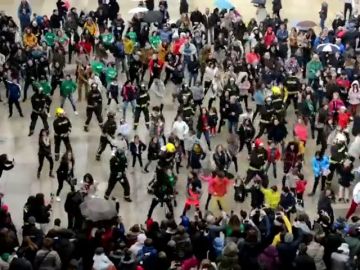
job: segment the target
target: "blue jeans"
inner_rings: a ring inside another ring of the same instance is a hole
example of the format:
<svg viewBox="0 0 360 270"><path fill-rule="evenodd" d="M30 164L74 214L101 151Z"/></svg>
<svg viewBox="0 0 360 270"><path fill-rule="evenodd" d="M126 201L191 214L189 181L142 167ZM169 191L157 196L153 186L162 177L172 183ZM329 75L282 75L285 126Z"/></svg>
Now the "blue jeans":
<svg viewBox="0 0 360 270"><path fill-rule="evenodd" d="M325 24L326 18L320 18L320 26L322 30L325 28Z"/></svg>
<svg viewBox="0 0 360 270"><path fill-rule="evenodd" d="M317 108L321 108L322 107L322 103L326 93L324 91L320 90L316 90L315 93L316 103L315 101L315 106L316 108L317 103L319 107Z"/></svg>
<svg viewBox="0 0 360 270"><path fill-rule="evenodd" d="M136 100L134 99L135 100L127 101L123 101L123 118L125 121L126 117L126 111L129 104L129 102L132 108L132 111L134 114L136 105Z"/></svg>
<svg viewBox="0 0 360 270"><path fill-rule="evenodd" d="M192 84L192 80L194 85L195 85L198 75L198 73L190 73L189 71L189 84L188 82L189 88Z"/></svg>
<svg viewBox="0 0 360 270"><path fill-rule="evenodd" d="M60 107L63 108L64 106L65 100L68 99L69 99L70 102L72 106L74 111L76 111L76 108L75 101L72 94L71 94L66 97L61 96L61 103Z"/></svg>
<svg viewBox="0 0 360 270"><path fill-rule="evenodd" d="M203 133L205 137L205 139L209 148L210 148L210 134L209 130L205 130L207 131L197 131L197 138L200 139L202 134Z"/></svg>
<svg viewBox="0 0 360 270"><path fill-rule="evenodd" d="M238 122L239 121L228 120L228 129L229 133L235 133L237 132Z"/></svg>

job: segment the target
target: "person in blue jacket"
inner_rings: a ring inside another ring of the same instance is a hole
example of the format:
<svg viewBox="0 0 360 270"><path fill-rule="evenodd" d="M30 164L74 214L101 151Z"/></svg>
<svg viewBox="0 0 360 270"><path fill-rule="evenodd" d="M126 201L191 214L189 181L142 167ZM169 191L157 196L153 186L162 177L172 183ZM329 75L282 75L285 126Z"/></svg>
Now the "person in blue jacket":
<svg viewBox="0 0 360 270"><path fill-rule="evenodd" d="M321 178L321 190L324 190L325 186L325 183L329 169L330 162L329 161L329 157L325 155L322 155L320 151L317 151L314 156L312 160L312 165L314 176L314 183L312 191L309 195L309 196L313 196L319 183L319 182Z"/></svg>
<svg viewBox="0 0 360 270"><path fill-rule="evenodd" d="M9 118L12 117L13 109L13 105L14 103L21 117L24 117L20 105L19 100L21 96L21 88L19 84L18 83L16 78L15 78L11 80L13 81L7 81L8 100L9 108Z"/></svg>

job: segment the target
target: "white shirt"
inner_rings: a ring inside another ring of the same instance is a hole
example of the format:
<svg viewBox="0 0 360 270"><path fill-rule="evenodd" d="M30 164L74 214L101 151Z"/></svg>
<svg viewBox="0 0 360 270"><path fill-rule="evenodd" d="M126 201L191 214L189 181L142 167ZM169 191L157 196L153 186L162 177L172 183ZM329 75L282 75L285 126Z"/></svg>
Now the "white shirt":
<svg viewBox="0 0 360 270"><path fill-rule="evenodd" d="M173 134L179 138L180 140L184 140L185 135L189 132L189 128L185 121L175 121L173 125L172 130Z"/></svg>

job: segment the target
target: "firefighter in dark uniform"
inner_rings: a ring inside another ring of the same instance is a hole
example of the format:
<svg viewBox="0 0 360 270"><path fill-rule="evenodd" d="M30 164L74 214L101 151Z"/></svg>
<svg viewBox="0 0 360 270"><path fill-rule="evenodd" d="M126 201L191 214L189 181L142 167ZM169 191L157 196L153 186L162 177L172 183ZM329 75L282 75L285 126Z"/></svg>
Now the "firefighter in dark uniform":
<svg viewBox="0 0 360 270"><path fill-rule="evenodd" d="M104 124L102 128L102 133L100 137L100 141L96 156L96 160L98 160L99 162L102 153L105 149L107 145L107 144L112 145L111 142L115 137L117 126L115 119L115 113L114 113L110 111L107 114L107 120Z"/></svg>
<svg viewBox="0 0 360 270"><path fill-rule="evenodd" d="M181 105L188 102L193 100L193 97L191 89L189 88L187 84L184 84L182 87L182 89L179 94L178 97L178 101L180 105Z"/></svg>
<svg viewBox="0 0 360 270"><path fill-rule="evenodd" d="M192 101L193 100L186 100L187 96L183 96L184 100L183 104L179 106L178 114L181 114L184 120L188 125L191 130L193 130L193 117L195 113L194 110L194 105Z"/></svg>
<svg viewBox="0 0 360 270"><path fill-rule="evenodd" d="M42 92L42 88L34 87L35 92L31 98L32 110L30 127L29 136L33 135L36 124L38 117L40 117L43 123L44 127L44 129L49 130L49 126L47 120L47 114L48 106L51 102L51 99L47 95Z"/></svg>
<svg viewBox="0 0 360 270"><path fill-rule="evenodd" d="M337 140L330 148L330 164L329 168L330 172L327 178L328 184L330 184L334 175L335 171L339 174L342 164L345 160L347 157L347 150L346 142L341 140Z"/></svg>
<svg viewBox="0 0 360 270"><path fill-rule="evenodd" d="M56 118L53 123L54 133L55 155L55 161L58 161L59 159L60 145L62 140L64 142L66 149L66 151L72 151L71 144L70 145L69 135L71 131L72 126L70 121L65 115L65 111L61 108L60 107L56 109Z"/></svg>
<svg viewBox="0 0 360 270"><path fill-rule="evenodd" d="M298 106L298 97L299 91L301 87L300 81L295 75L294 77L292 73L289 73L289 76L285 79L284 86L287 91L288 95L288 97L286 101L286 110L292 101L294 106L295 113L297 113L298 109L297 104Z"/></svg>
<svg viewBox="0 0 360 270"><path fill-rule="evenodd" d="M262 107L260 111L260 117L261 115L259 126L259 132L257 136L255 137L257 138L261 137L264 133L266 129L268 132L268 130L271 125L272 120L274 112L274 107L273 109L271 97L266 97L265 99L265 103Z"/></svg>
<svg viewBox="0 0 360 270"><path fill-rule="evenodd" d="M145 124L147 129L151 128L150 127L150 118L149 109L148 109L150 101L150 97L146 88L145 84L141 84L140 89L138 96L136 100L136 104L134 122L134 130L136 130L138 126L140 117L141 116L141 112L143 112L145 119Z"/></svg>
<svg viewBox="0 0 360 270"><path fill-rule="evenodd" d="M285 110L284 103L284 99L282 91L280 87L278 86L273 86L272 89L272 94L271 98L272 102L272 107L274 110L274 114L279 121L282 122L284 121L284 108Z"/></svg>
<svg viewBox="0 0 360 270"><path fill-rule="evenodd" d="M126 174L127 163L127 159L125 153L122 149L118 148L117 148L112 157L110 160L110 175L108 183L108 186L104 196L105 199L109 199L111 193L117 182L120 182L124 190L124 197L125 201L130 202L132 201L130 197L130 187Z"/></svg>
<svg viewBox="0 0 360 270"><path fill-rule="evenodd" d="M102 109L102 97L101 93L98 88L98 85L95 83L93 83L87 97L87 108L86 110L87 118L85 122L84 131L87 132L89 131L88 126L91 120L93 114L94 112L96 116L99 123L100 128L103 124Z"/></svg>

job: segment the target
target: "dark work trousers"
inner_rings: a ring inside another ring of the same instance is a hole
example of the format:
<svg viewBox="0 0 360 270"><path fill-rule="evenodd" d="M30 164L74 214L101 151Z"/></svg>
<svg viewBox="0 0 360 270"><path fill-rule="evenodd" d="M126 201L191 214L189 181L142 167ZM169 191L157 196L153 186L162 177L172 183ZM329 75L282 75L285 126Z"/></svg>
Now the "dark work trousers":
<svg viewBox="0 0 360 270"><path fill-rule="evenodd" d="M141 154L132 154L133 158L132 167L135 167L136 161L137 157L138 158L140 166L141 167L143 167L142 158Z"/></svg>
<svg viewBox="0 0 360 270"><path fill-rule="evenodd" d="M314 181L314 183L312 191L313 195L315 193L320 180L321 180L321 190L322 192L325 188L326 177L324 176L315 176Z"/></svg>
<svg viewBox="0 0 360 270"><path fill-rule="evenodd" d="M330 165L329 168L330 172L328 176L327 175L327 179L330 183L332 181L335 171L336 171L338 175L340 175L339 171L340 171L341 164L339 163L331 163L330 161Z"/></svg>
<svg viewBox="0 0 360 270"><path fill-rule="evenodd" d="M344 19L347 20L347 13L349 10L349 19L351 18L352 12L352 4L350 3L345 3L344 6Z"/></svg>
<svg viewBox="0 0 360 270"><path fill-rule="evenodd" d="M16 100L10 100L8 101L9 107L9 117L11 117L13 113L13 105L14 103L21 117L22 116L23 116L22 110L20 106L20 104L18 100L14 101Z"/></svg>
<svg viewBox="0 0 360 270"><path fill-rule="evenodd" d="M26 100L27 98L27 92L30 86L32 87L32 80L25 80L24 88L24 92L22 93L24 93L23 100Z"/></svg>
<svg viewBox="0 0 360 270"><path fill-rule="evenodd" d="M171 77L171 76L173 73L173 71L168 68L166 68L165 71L166 77L165 75L164 85L166 85L168 81Z"/></svg>
<svg viewBox="0 0 360 270"><path fill-rule="evenodd" d="M208 110L210 110L214 101L217 99L215 98L211 98L213 97L209 98L208 103Z"/></svg>
<svg viewBox="0 0 360 270"><path fill-rule="evenodd" d="M72 193L73 192L75 191L75 188L70 181L70 178L67 178L59 177L59 175L57 175L58 183L58 188L56 194L56 196L59 196L62 189L65 181L70 185Z"/></svg>
<svg viewBox="0 0 360 270"><path fill-rule="evenodd" d="M66 148L66 151L72 151L72 149L69 138L68 136L62 137L58 135L56 135L54 136L55 152L55 159L57 160L58 156L59 158L60 146L62 140Z"/></svg>
<svg viewBox="0 0 360 270"><path fill-rule="evenodd" d="M100 139L99 146L97 151L97 155L95 156L100 157L102 153L106 148L106 147L109 143L110 147L111 145L107 137L102 135L101 134Z"/></svg>
<svg viewBox="0 0 360 270"><path fill-rule="evenodd" d="M244 141L240 141L240 145L239 152L241 152L245 145L246 145L248 152L249 156L251 152L251 141L246 141L248 142Z"/></svg>
<svg viewBox="0 0 360 270"><path fill-rule="evenodd" d="M105 196L107 199L110 195L117 182L119 182L123 188L124 192L124 196L125 198L129 198L130 194L130 186L127 178L125 172L123 172L121 177L113 176L111 175L108 181L108 185L107 189L105 193Z"/></svg>
<svg viewBox="0 0 360 270"><path fill-rule="evenodd" d="M102 108L100 105L99 107L89 108L89 106L86 110L86 112L87 118L85 122L85 126L88 126L92 118L93 113L95 113L96 116L100 126L102 126L103 122L102 112Z"/></svg>
<svg viewBox="0 0 360 270"><path fill-rule="evenodd" d="M81 230L82 229L82 225L83 219L81 215L79 213L78 215L70 213L67 213L68 221L68 229L70 229L76 231L76 232Z"/></svg>
<svg viewBox="0 0 360 270"><path fill-rule="evenodd" d="M247 175L245 181L246 186L257 174L261 179L262 179L266 178L264 176L264 172L261 170L254 170L250 168L247 171Z"/></svg>
<svg viewBox="0 0 360 270"><path fill-rule="evenodd" d="M148 214L148 218L151 218L153 211L160 202L162 207L164 203L166 204L170 212L173 213L173 207L170 198L165 199L162 201L160 201L160 199L156 197L155 196L152 200L152 201Z"/></svg>
<svg viewBox="0 0 360 270"><path fill-rule="evenodd" d="M244 101L244 104L247 111L248 109L248 95L241 95L240 97L240 101Z"/></svg>
<svg viewBox="0 0 360 270"><path fill-rule="evenodd" d="M204 84L204 95L205 97L207 93L211 86L212 82L213 81L205 81Z"/></svg>
<svg viewBox="0 0 360 270"><path fill-rule="evenodd" d="M286 101L286 109L288 108L292 100L294 108L295 112L296 113L297 113L298 97L296 94L291 94L289 95L288 96L288 97Z"/></svg>
<svg viewBox="0 0 360 270"><path fill-rule="evenodd" d="M237 157L236 156L232 156L232 161L234 162L235 170L236 174L238 171L238 166Z"/></svg>
<svg viewBox="0 0 360 270"><path fill-rule="evenodd" d="M264 133L266 129L267 133L270 125L265 123L259 123L259 132L257 136L256 137L256 138L260 138Z"/></svg>
<svg viewBox="0 0 360 270"><path fill-rule="evenodd" d="M134 123L134 129L136 129L138 125L141 114L141 112L143 112L145 119L145 124L148 130L149 128L150 119L148 107L144 107L136 106L135 110Z"/></svg>
<svg viewBox="0 0 360 270"><path fill-rule="evenodd" d="M46 155L42 154L38 154L39 163L38 172L39 173L41 172L43 165L45 157L49 162L50 168L50 174L52 174L54 164L51 154Z"/></svg>
<svg viewBox="0 0 360 270"><path fill-rule="evenodd" d="M53 79L52 77L51 82L51 96L53 95L55 90L59 85L60 88L61 82L60 80Z"/></svg>
<svg viewBox="0 0 360 270"><path fill-rule="evenodd" d="M119 104L118 97L109 97L108 100L107 105L110 105L111 104L111 100L115 100L116 104Z"/></svg>
<svg viewBox="0 0 360 270"><path fill-rule="evenodd" d="M260 112L263 106L263 105L256 104L256 108L252 118L252 122L254 122L254 120L256 117Z"/></svg>
<svg viewBox="0 0 360 270"><path fill-rule="evenodd" d="M31 114L31 120L30 127L30 131L34 131L38 117L40 117L43 123L44 127L44 129L49 129L49 126L47 120L47 115L44 111L44 113L38 113L33 111Z"/></svg>

